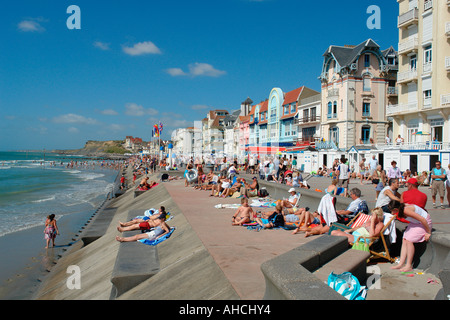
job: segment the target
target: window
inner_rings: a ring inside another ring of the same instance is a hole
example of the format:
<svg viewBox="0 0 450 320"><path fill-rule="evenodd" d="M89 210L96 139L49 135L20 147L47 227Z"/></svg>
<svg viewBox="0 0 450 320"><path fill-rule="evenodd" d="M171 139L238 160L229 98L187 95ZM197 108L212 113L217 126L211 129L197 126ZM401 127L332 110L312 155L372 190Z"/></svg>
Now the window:
<svg viewBox="0 0 450 320"><path fill-rule="evenodd" d="M432 91L431 89L429 90L424 90L423 92L424 102L424 106L430 107L431 105Z"/></svg>
<svg viewBox="0 0 450 320"><path fill-rule="evenodd" d="M412 55L410 58L410 70L416 70L417 64L417 59L416 55Z"/></svg>
<svg viewBox="0 0 450 320"><path fill-rule="evenodd" d="M311 119L309 120L313 121L316 121L316 107L312 107L314 108L311 108Z"/></svg>
<svg viewBox="0 0 450 320"><path fill-rule="evenodd" d="M364 144L365 144L369 143L370 139L370 126L363 126L362 128L361 135L361 139L363 143Z"/></svg>
<svg viewBox="0 0 450 320"><path fill-rule="evenodd" d="M337 101L334 101L333 106L333 117L336 118L337 116Z"/></svg>
<svg viewBox="0 0 450 320"><path fill-rule="evenodd" d="M304 109L303 112L303 123L305 123L309 121L309 109Z"/></svg>
<svg viewBox="0 0 450 320"><path fill-rule="evenodd" d="M292 113L296 112L296 103L292 103L291 106L291 111L290 112Z"/></svg>
<svg viewBox="0 0 450 320"><path fill-rule="evenodd" d="M328 105L328 112L327 116L329 120L332 116L332 102L329 102Z"/></svg>
<svg viewBox="0 0 450 320"><path fill-rule="evenodd" d="M432 61L432 47L431 45L424 47L424 64L430 64Z"/></svg>
<svg viewBox="0 0 450 320"><path fill-rule="evenodd" d="M364 59L364 64L365 68L369 68L370 66L370 54L365 54Z"/></svg>
<svg viewBox="0 0 450 320"><path fill-rule="evenodd" d="M367 102L363 103L363 117L369 117L370 115L370 103L365 103Z"/></svg>

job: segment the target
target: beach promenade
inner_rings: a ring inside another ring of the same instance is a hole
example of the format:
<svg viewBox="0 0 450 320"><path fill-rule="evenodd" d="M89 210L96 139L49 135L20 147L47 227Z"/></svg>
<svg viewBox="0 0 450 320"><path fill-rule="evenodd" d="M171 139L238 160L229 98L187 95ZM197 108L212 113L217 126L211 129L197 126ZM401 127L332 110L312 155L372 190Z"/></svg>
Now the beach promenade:
<svg viewBox="0 0 450 320"><path fill-rule="evenodd" d="M135 198L131 189L108 205L118 209L103 237L84 247L79 240L58 262L46 278L34 299L62 299L73 300L96 299L103 300L110 299L112 288L111 277L120 245L116 240L118 221L125 221L131 209L140 212L163 205L174 215L168 224L177 228L172 237L157 246L160 269L156 275L116 298L120 300L136 299L150 300L154 299L183 300L263 300L265 290L265 280L260 268L262 263L298 247L317 237L305 238L303 234L292 235L288 230L262 230L258 232L242 227L231 227L231 218L236 209L217 209L216 204L237 204L241 199L209 197L210 192L197 190L184 186L184 179L161 183L157 187ZM442 288L438 277L418 268L411 277L390 269L391 264L382 262L377 264L381 272L381 288L368 291L367 300L434 300L438 291ZM450 209L432 209L431 213L435 229L448 232L450 225ZM67 268L72 265L79 265L82 273L82 290L68 290L65 281L68 277ZM349 187L359 187L371 208L375 202L375 191L372 185L360 185L358 181L352 180ZM309 180L312 188L325 189L331 180L324 178L313 178ZM423 188L426 194L431 202L429 189ZM153 174L150 179L155 180L160 174ZM428 283L429 278L439 283ZM136 242L135 246L145 246ZM267 207L261 211L270 211ZM247 179L252 177L244 174Z"/></svg>

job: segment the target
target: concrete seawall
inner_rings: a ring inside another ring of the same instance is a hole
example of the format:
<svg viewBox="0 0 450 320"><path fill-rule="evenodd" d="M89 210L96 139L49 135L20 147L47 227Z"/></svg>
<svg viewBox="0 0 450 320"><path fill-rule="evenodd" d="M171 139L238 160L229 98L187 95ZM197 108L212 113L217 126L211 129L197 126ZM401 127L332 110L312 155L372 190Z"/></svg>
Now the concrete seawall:
<svg viewBox="0 0 450 320"><path fill-rule="evenodd" d="M79 241L61 258L44 281L36 294L35 298L43 300L110 300L113 287L111 279L120 244L114 237L119 234L116 228L119 221L126 221L130 210L140 210L143 214L145 210L165 206L171 213L173 217L168 224L177 228L170 239L161 243L157 247L160 269L157 274L121 295L118 299L169 299L173 300L180 299L205 300L213 299L222 300L235 299L239 298L220 268L216 264L200 240L168 193L164 184L160 185L134 199L134 190L130 189L124 194L108 203L108 208L118 208L116 213L104 236L86 246ZM81 272L80 279L81 289L68 289L67 282L71 274L67 272L69 266L78 266ZM156 180L158 175L153 175L150 180ZM147 246L136 242L135 246Z"/></svg>

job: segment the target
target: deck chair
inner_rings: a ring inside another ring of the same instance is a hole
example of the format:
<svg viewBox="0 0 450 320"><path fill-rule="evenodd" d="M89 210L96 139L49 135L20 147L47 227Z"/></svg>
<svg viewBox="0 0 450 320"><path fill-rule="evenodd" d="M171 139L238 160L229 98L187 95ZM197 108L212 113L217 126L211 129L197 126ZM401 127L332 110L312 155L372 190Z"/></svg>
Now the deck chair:
<svg viewBox="0 0 450 320"><path fill-rule="evenodd" d="M331 235L332 230L341 230L343 231L355 228L355 229L361 226L367 221L371 218L371 216L362 212L359 212L349 223L345 224L340 223L336 222L331 225L328 234Z"/></svg>
<svg viewBox="0 0 450 320"><path fill-rule="evenodd" d="M394 220L396 219L396 216L385 212L384 217L384 226L380 233L380 236L376 237L365 237L361 236L356 239L356 242L360 241L360 239L364 239L365 242L368 243L369 249L371 255L368 260L369 261L375 258L382 258L387 260L392 263L395 261L395 258L390 256L389 247L391 242L395 242L395 236L393 241L391 239L393 235L392 234L395 230Z"/></svg>

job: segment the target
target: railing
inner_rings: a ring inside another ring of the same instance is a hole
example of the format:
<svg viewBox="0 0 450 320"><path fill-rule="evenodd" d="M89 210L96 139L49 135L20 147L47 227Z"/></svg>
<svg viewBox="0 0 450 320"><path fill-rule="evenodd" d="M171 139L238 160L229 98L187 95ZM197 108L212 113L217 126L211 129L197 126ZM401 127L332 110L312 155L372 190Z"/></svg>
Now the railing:
<svg viewBox="0 0 450 320"><path fill-rule="evenodd" d="M431 109L432 107L432 98L430 97L424 97L423 102L423 109Z"/></svg>
<svg viewBox="0 0 450 320"><path fill-rule="evenodd" d="M418 74L416 69L412 69L410 70L398 73L397 76L397 82L408 82L417 79Z"/></svg>
<svg viewBox="0 0 450 320"><path fill-rule="evenodd" d="M419 13L418 8L414 8L403 14L398 17L398 28L410 25L413 22L418 20Z"/></svg>
<svg viewBox="0 0 450 320"><path fill-rule="evenodd" d="M395 150L449 150L450 146L450 143L435 142L429 141L425 141L427 142L406 142L399 144L394 143L386 144L377 144L375 145L377 149L382 150L386 150L390 149Z"/></svg>
<svg viewBox="0 0 450 320"><path fill-rule="evenodd" d="M398 88L396 87L388 87L387 90L387 94L390 95L398 95Z"/></svg>
<svg viewBox="0 0 450 320"><path fill-rule="evenodd" d="M300 118L295 120L295 124L299 125L308 124L314 122L320 122L320 116L311 116L311 115L306 117Z"/></svg>
<svg viewBox="0 0 450 320"><path fill-rule="evenodd" d="M391 115L401 113L409 112L418 111L418 103L417 101L415 102L411 102L406 104L390 105L387 106L386 113L387 115Z"/></svg>
<svg viewBox="0 0 450 320"><path fill-rule="evenodd" d="M405 54L410 52L414 50L417 50L419 41L417 36L413 36L415 37L411 37L404 41L399 43L398 48L398 53L401 54Z"/></svg>
<svg viewBox="0 0 450 320"><path fill-rule="evenodd" d="M423 73L430 73L432 70L432 63L431 62L423 64Z"/></svg>
<svg viewBox="0 0 450 320"><path fill-rule="evenodd" d="M447 71L450 71L450 56L446 56L448 57L445 57L445 67Z"/></svg>
<svg viewBox="0 0 450 320"><path fill-rule="evenodd" d="M430 1L425 1L424 6L424 11L426 11L432 8L433 8L433 0L428 0Z"/></svg>
<svg viewBox="0 0 450 320"><path fill-rule="evenodd" d="M445 94L447 95L441 95L441 107L446 106L450 106L450 94Z"/></svg>
<svg viewBox="0 0 450 320"><path fill-rule="evenodd" d="M331 114L327 114L327 119L337 119L337 114L335 113Z"/></svg>
<svg viewBox="0 0 450 320"><path fill-rule="evenodd" d="M337 150L338 148L334 141L327 141L321 142L323 141L319 141L315 143L315 148L319 150L335 149Z"/></svg>
<svg viewBox="0 0 450 320"><path fill-rule="evenodd" d="M445 28L445 32L447 36L450 36L450 22L446 22Z"/></svg>

